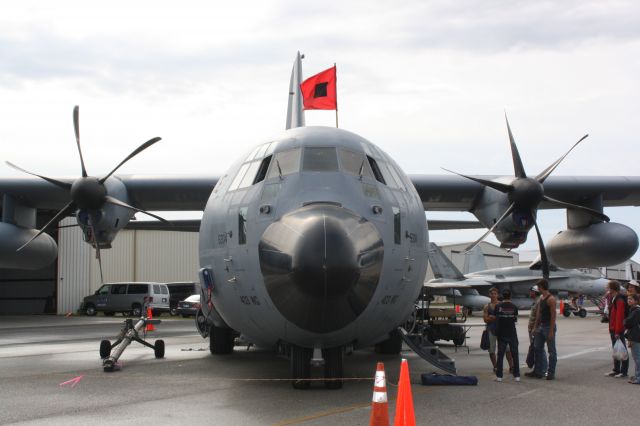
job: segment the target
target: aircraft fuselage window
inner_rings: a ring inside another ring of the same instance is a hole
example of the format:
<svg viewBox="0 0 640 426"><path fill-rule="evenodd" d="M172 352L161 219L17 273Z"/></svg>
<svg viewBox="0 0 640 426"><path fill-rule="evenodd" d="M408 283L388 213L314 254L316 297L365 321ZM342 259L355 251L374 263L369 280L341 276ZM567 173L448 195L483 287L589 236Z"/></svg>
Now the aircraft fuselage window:
<svg viewBox="0 0 640 426"><path fill-rule="evenodd" d="M267 156L269 157L266 157L261 161L260 166L257 173L253 183L254 184L258 183L264 180L266 176L269 165L272 158L272 156Z"/></svg>
<svg viewBox="0 0 640 426"><path fill-rule="evenodd" d="M280 175L284 176L290 174L298 172L300 167L300 148L296 148L294 149L277 153L271 163L269 171L267 175L267 179L278 177Z"/></svg>
<svg viewBox="0 0 640 426"><path fill-rule="evenodd" d="M241 166L236 176L232 182L229 188L229 191L237 190L244 177L248 168L249 168L249 163L248 163Z"/></svg>
<svg viewBox="0 0 640 426"><path fill-rule="evenodd" d="M358 176L363 175L361 176L373 177L369 163L363 153L350 151L345 149L338 149L342 170L350 174Z"/></svg>
<svg viewBox="0 0 640 426"><path fill-rule="evenodd" d="M394 243L396 244L400 244L401 242L401 218L400 209L397 207L392 207L393 216L394 230Z"/></svg>
<svg viewBox="0 0 640 426"><path fill-rule="evenodd" d="M261 161L255 161L247 164L250 164L244 177L240 183L238 189L239 189L251 186L254 182L256 174L261 163Z"/></svg>
<svg viewBox="0 0 640 426"><path fill-rule="evenodd" d="M239 244L246 244L247 240L247 231L246 227L247 217L247 207L241 207L238 212L238 227L239 229L238 236L239 234L238 241Z"/></svg>
<svg viewBox="0 0 640 426"><path fill-rule="evenodd" d="M336 151L335 147L308 147L304 149L304 157L302 171L338 171L338 163Z"/></svg>
<svg viewBox="0 0 640 426"><path fill-rule="evenodd" d="M385 180L376 161L376 160L369 156L367 156L367 159L370 165L373 174L376 180L383 184L386 184Z"/></svg>

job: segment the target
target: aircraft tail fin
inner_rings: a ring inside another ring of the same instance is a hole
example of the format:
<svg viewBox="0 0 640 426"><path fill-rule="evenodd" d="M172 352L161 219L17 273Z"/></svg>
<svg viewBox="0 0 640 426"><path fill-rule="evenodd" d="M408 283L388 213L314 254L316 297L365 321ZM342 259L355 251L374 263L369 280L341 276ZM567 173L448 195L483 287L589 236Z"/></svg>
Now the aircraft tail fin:
<svg viewBox="0 0 640 426"><path fill-rule="evenodd" d="M286 124L286 130L297 127L305 127L305 118L303 104L303 100L300 85L302 82L302 68L301 61L304 56L298 50L291 74L288 99L288 104Z"/></svg>
<svg viewBox="0 0 640 426"><path fill-rule="evenodd" d="M461 271L448 259L439 247L434 243L429 243L429 262L433 271L435 278L444 278L462 280L465 278Z"/></svg>
<svg viewBox="0 0 640 426"><path fill-rule="evenodd" d="M480 245L476 245L472 250L465 253L464 274L468 273L486 270L488 269L485 258Z"/></svg>

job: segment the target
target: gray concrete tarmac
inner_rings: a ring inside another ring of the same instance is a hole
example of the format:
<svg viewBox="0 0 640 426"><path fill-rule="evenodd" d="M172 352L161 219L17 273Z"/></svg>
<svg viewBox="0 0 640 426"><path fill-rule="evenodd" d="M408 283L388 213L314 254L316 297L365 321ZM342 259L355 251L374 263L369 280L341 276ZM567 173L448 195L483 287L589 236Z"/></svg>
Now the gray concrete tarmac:
<svg viewBox="0 0 640 426"><path fill-rule="evenodd" d="M206 424L237 425L269 424L286 425L302 424L319 425L329 424L366 425L369 421L373 377L377 360L385 363L388 385L391 417L394 413L400 361L398 357L378 355L369 350L358 351L345 358L345 375L351 378L340 391L326 391L320 381L307 391L295 391L286 380L289 373L288 361L267 350L237 348L231 356L211 356L208 350L208 342L196 334L192 320L162 317L163 321L148 339L163 338L166 343L166 358L156 360L152 351L134 342L121 357L123 370L112 373L103 373L98 352L99 341L103 338L114 340L123 318L34 316L30 317L0 317L0 424L66 425L105 424ZM603 377L611 368L610 342L606 326L595 315L585 318L559 318L557 380L551 381L524 378L517 384L508 376L502 384L494 382L487 352L478 349L481 327L471 329L468 341L470 352L443 345L445 352L454 357L460 374L478 376L480 385L471 387L426 387L420 385L420 374L435 369L408 350L401 355L409 360L417 424L442 425L562 424L567 425L602 424L637 424L637 404L640 399L640 386L627 384L626 380ZM526 315L520 318L519 329L522 353L527 350ZM78 376L83 376L75 387L59 385ZM481 318L473 317L468 322L481 322Z"/></svg>

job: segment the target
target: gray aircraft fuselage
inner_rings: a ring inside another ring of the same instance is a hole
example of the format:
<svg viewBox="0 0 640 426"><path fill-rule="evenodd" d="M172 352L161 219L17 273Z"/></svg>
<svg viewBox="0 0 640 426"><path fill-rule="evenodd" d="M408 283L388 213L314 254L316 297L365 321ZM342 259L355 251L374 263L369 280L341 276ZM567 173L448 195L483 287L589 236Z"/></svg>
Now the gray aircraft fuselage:
<svg viewBox="0 0 640 426"><path fill-rule="evenodd" d="M422 202L410 180L388 155L360 136L340 129L325 127L300 127L285 131L280 137L260 145L232 166L216 185L207 203L200 227L199 254L201 268L214 276L210 302L203 300L203 313L212 315L215 326L228 326L258 345L272 347L282 343L311 348L326 348L343 346L364 347L381 341L410 314L426 275L428 232Z"/></svg>

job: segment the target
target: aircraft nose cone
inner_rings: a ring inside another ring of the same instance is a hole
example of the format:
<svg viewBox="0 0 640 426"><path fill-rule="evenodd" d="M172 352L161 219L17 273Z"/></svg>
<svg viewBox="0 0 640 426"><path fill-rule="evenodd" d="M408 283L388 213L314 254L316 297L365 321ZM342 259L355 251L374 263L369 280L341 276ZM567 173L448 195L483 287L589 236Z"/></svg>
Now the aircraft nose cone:
<svg viewBox="0 0 640 426"><path fill-rule="evenodd" d="M325 333L337 330L347 325L360 315L370 301L378 284L384 252L382 239L374 225L347 209L329 204L312 204L285 215L266 229L259 244L259 259L267 290L274 304L287 319L299 327L312 332Z"/></svg>

